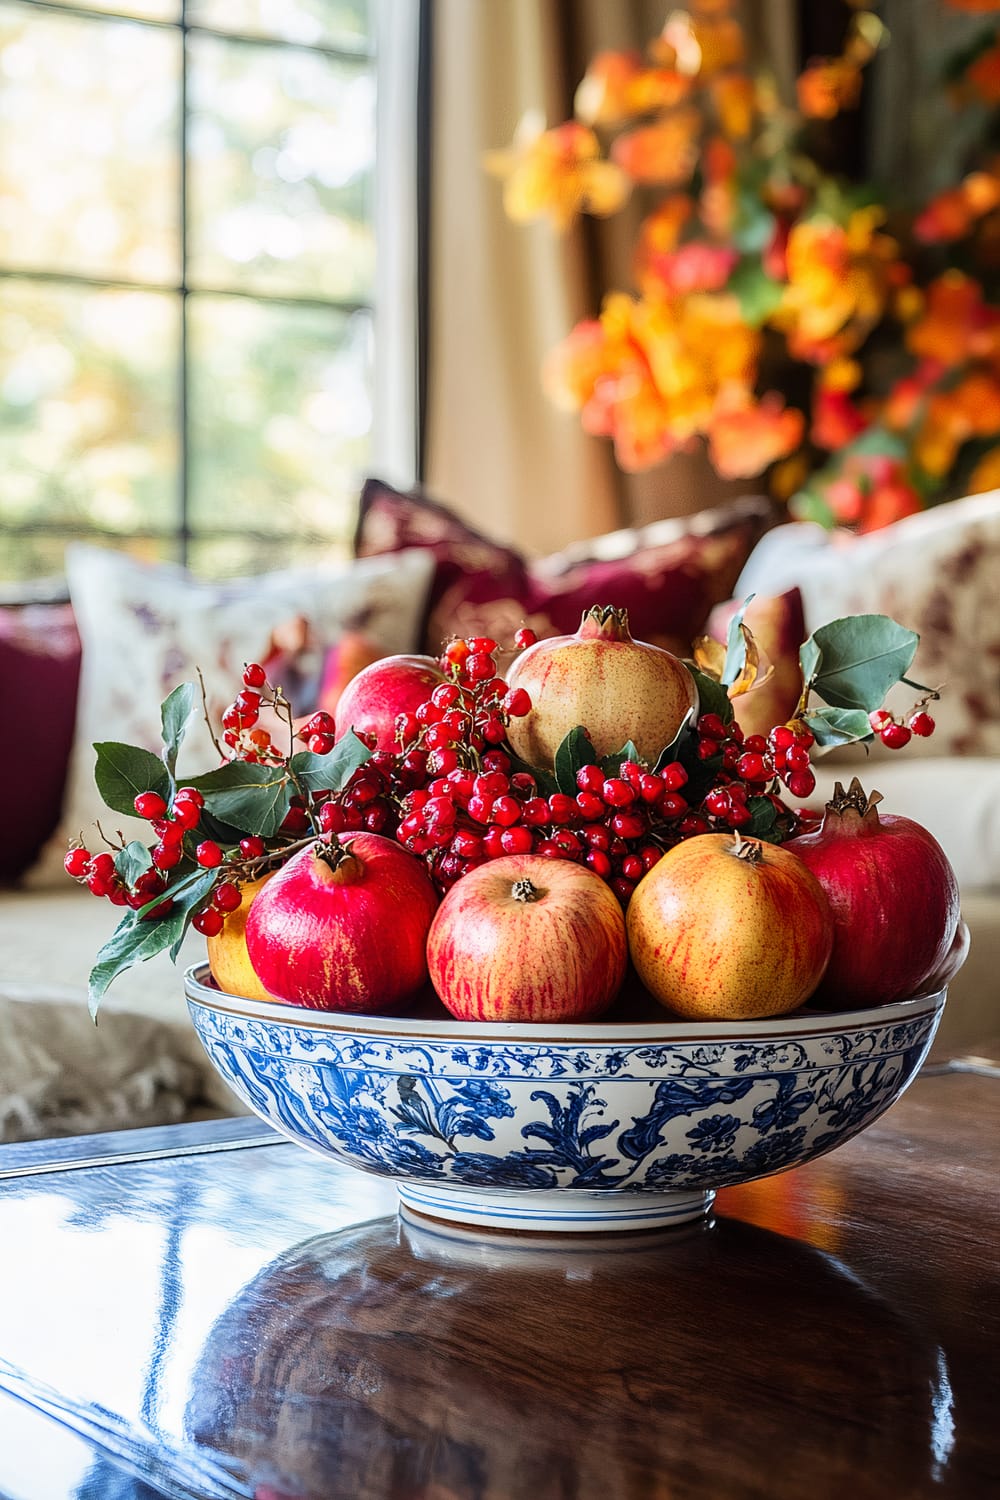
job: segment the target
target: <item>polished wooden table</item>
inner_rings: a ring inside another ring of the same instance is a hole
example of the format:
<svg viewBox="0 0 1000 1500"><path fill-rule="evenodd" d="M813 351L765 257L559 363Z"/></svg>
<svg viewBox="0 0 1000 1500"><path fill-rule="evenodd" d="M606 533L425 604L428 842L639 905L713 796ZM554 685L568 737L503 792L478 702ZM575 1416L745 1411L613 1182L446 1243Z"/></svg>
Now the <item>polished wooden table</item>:
<svg viewBox="0 0 1000 1500"><path fill-rule="evenodd" d="M810 1166L721 1194L706 1226L616 1240L488 1238L398 1218L392 1185L319 1160L246 1119L0 1149L0 1494L7 1500L196 1500L577 1500L884 1499L1000 1496L998 1231L1000 1221L1000 1071L992 1057L930 1066L890 1114L858 1139Z"/></svg>

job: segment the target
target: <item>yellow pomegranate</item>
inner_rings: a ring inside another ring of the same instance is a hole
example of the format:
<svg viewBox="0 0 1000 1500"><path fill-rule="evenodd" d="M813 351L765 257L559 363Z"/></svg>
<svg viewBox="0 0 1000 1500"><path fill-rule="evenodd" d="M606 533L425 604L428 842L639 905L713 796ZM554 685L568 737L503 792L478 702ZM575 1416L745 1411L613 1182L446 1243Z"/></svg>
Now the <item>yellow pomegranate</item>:
<svg viewBox="0 0 1000 1500"><path fill-rule="evenodd" d="M781 1015L794 1010L813 994L829 961L833 942L833 915L821 885L802 861L789 849L730 834L704 834L674 846L642 879L633 894L627 912L627 931L632 962L644 986L665 1006L684 1017L702 1020L750 1019Z"/></svg>
<svg viewBox="0 0 1000 1500"><path fill-rule="evenodd" d="M506 677L511 690L523 687L531 697L532 709L525 717L511 720L507 735L516 754L531 765L551 769L558 746L568 732L578 725L586 726L598 757L614 753L631 739L643 760L653 764L663 749L671 743L698 699L694 680L681 661L670 652L630 637L626 610L605 606L586 610L577 634L537 642L514 662Z"/></svg>
<svg viewBox="0 0 1000 1500"><path fill-rule="evenodd" d="M247 919L253 899L276 872L272 871L258 879L241 885L243 900L241 905L226 917L225 924L218 935L206 938L209 964L214 981L224 992L251 999L270 1001L276 999L263 986L252 966L246 946L245 933Z"/></svg>

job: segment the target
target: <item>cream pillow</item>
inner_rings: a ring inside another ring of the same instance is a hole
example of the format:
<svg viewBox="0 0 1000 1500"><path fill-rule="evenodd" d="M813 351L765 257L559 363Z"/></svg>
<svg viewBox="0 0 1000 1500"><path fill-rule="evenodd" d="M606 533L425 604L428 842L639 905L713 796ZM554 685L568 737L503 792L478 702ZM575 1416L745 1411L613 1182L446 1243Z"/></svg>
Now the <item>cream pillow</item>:
<svg viewBox="0 0 1000 1500"><path fill-rule="evenodd" d="M760 540L737 585L736 596L744 599L749 593L778 594L795 585L801 590L808 632L835 618L864 613L886 613L922 637L909 677L918 682L945 689L940 702L929 706L938 728L930 739L910 741L903 756L1000 756L1000 490L938 506L863 537L799 524L779 527ZM914 690L901 685L889 696L889 706L903 712L915 701ZM876 744L871 756L892 762L900 755Z"/></svg>
<svg viewBox="0 0 1000 1500"><path fill-rule="evenodd" d="M83 649L77 720L61 823L26 882L37 887L63 879L62 862L68 839L82 832L86 841L95 836L94 820L129 837L148 837L148 825L107 812L94 785L94 742L119 741L159 751L161 701L175 686L202 673L215 719L239 688L243 663L274 656L275 642L292 635L298 648L284 661L282 683L298 711L312 706L297 699L296 684L318 680L324 655L348 630L360 631L386 653L411 652L418 641L434 559L421 549L310 570L293 570L217 583L203 583L177 567L142 564L120 553L84 546L67 548L67 579ZM203 725L191 728L177 767L181 776L211 769L218 759Z"/></svg>

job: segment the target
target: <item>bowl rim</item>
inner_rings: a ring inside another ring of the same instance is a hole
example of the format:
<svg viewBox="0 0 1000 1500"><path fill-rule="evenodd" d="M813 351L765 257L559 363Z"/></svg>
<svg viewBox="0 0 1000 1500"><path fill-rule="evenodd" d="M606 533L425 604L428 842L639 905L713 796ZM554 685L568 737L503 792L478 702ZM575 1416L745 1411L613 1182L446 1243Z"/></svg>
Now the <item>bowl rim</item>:
<svg viewBox="0 0 1000 1500"><path fill-rule="evenodd" d="M211 985L208 961L189 966L184 975L184 987L189 1006L239 1019L381 1040L405 1042L426 1041L455 1044L465 1041L580 1046L691 1042L727 1043L778 1041L835 1034L903 1023L940 1010L946 1001L947 984L964 962L969 946L968 927L961 922L947 960L918 995L896 1002L852 1010L820 1010L805 1006L785 1016L753 1020L691 1022L669 1017L631 1021L574 1023L474 1022L450 1018L367 1015L322 1011L227 994Z"/></svg>

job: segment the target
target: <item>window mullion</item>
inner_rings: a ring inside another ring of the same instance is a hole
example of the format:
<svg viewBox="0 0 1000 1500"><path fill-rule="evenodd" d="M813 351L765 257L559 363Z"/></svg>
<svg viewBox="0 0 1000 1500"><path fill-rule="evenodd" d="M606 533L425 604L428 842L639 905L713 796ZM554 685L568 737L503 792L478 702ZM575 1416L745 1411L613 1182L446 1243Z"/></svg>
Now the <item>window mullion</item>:
<svg viewBox="0 0 1000 1500"><path fill-rule="evenodd" d="M191 536L190 515L189 432L188 223L189 121L189 62L187 0L181 0L180 47L179 151L179 240L180 274L178 400L178 490L180 510L180 560L185 566L188 561Z"/></svg>

